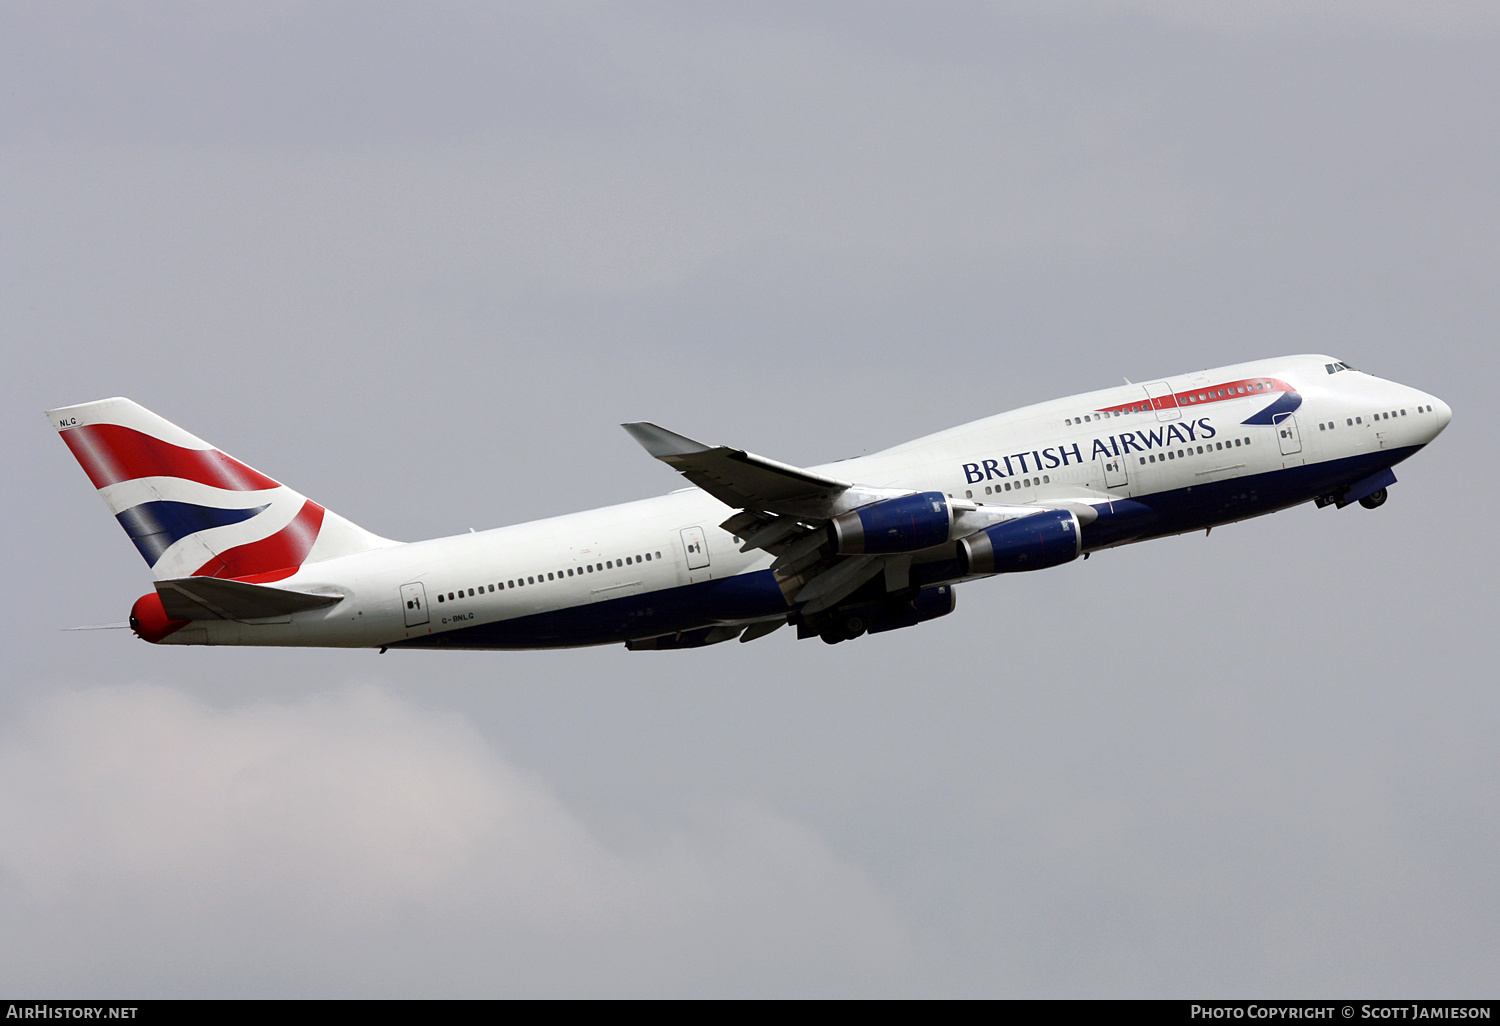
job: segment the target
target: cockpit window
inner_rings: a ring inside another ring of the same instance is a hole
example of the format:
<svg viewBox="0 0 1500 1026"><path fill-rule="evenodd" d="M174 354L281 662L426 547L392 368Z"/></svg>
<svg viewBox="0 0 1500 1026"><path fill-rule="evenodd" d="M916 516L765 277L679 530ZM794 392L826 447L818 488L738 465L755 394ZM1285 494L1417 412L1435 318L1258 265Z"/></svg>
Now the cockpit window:
<svg viewBox="0 0 1500 1026"><path fill-rule="evenodd" d="M1353 367L1344 362L1325 364L1326 373L1333 374L1342 371L1355 371Z"/></svg>

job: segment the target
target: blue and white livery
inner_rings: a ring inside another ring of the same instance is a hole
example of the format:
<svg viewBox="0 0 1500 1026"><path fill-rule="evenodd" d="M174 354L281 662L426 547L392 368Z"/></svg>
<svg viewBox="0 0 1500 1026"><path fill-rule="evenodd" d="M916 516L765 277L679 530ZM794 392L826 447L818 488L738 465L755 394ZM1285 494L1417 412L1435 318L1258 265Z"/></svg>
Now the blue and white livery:
<svg viewBox="0 0 1500 1026"><path fill-rule="evenodd" d="M403 544L372 534L125 398L51 410L47 415L155 574L155 590L135 602L129 624L146 641L162 644L521 649L624 643L631 650L687 648L766 636L784 625L831 643L917 624L954 611L954 585L998 574L1045 569L1098 549L1221 525L1304 503L1375 508L1385 501L1395 466L1434 439L1450 422L1450 407L1425 392L1364 374L1331 357L1307 355L1250 363L1088 393L1000 414L859 458L818 467L795 467L730 447L706 445L646 422L624 425L647 452L682 474L693 486L661 497L455 537Z"/></svg>

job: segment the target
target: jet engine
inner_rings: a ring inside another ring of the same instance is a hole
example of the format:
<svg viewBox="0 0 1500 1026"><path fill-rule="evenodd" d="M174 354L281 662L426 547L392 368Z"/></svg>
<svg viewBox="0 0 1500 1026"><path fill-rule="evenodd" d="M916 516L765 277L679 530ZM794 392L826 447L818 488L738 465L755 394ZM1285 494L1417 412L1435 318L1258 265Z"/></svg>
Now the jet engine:
<svg viewBox="0 0 1500 1026"><path fill-rule="evenodd" d="M841 554L884 554L916 551L944 543L949 539L954 516L943 492L931 491L882 500L839 515L831 520L829 529L835 551Z"/></svg>
<svg viewBox="0 0 1500 1026"><path fill-rule="evenodd" d="M1076 559L1081 550L1081 531L1077 515L1069 510L1049 510L999 524L963 538L958 542L958 560L964 576L1037 570L1059 565Z"/></svg>

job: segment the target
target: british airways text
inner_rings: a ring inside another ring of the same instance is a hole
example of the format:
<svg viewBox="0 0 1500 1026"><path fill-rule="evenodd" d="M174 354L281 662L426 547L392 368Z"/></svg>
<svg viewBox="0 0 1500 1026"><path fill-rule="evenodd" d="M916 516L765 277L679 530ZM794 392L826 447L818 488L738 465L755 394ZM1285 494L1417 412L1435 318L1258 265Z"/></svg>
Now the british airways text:
<svg viewBox="0 0 1500 1026"><path fill-rule="evenodd" d="M1196 420L1162 425L1150 430L1143 430L1093 439L1089 460L1117 457L1133 451L1144 453L1152 449L1214 438L1217 432L1206 417ZM1080 443L1071 443L1003 456L962 465L966 480L970 484L1084 462Z"/></svg>

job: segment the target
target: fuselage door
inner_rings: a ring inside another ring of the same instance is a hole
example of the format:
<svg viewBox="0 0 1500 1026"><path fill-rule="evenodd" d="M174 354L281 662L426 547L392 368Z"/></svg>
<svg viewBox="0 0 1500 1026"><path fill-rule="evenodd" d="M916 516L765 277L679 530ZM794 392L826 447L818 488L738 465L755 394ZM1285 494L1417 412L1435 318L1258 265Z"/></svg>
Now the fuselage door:
<svg viewBox="0 0 1500 1026"><path fill-rule="evenodd" d="M1148 383L1143 386L1159 421L1168 421L1180 419L1181 413L1171 386L1165 382Z"/></svg>
<svg viewBox="0 0 1500 1026"><path fill-rule="evenodd" d="M420 583L412 583L401 586L400 591L404 608L405 624L409 627L429 623L429 616L424 586Z"/></svg>
<svg viewBox="0 0 1500 1026"><path fill-rule="evenodd" d="M681 530L681 535L689 570L695 570L709 566L710 561L703 529L699 527L692 527Z"/></svg>
<svg viewBox="0 0 1500 1026"><path fill-rule="evenodd" d="M1278 433L1278 440L1282 455L1289 455L1300 453L1301 449L1300 437L1293 413L1275 415L1272 422Z"/></svg>
<svg viewBox="0 0 1500 1026"><path fill-rule="evenodd" d="M1104 459L1104 479L1106 488L1122 488L1128 484L1128 475L1126 467L1126 461L1124 456L1117 456Z"/></svg>

